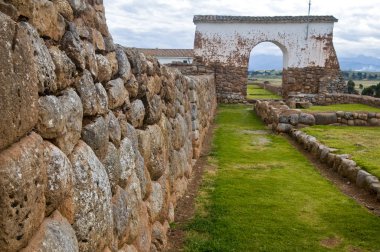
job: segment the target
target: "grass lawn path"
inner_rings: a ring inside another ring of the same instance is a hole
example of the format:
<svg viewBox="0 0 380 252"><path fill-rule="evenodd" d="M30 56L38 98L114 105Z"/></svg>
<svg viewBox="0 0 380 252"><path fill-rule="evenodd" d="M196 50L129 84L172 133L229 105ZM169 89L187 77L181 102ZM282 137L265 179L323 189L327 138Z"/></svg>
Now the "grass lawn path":
<svg viewBox="0 0 380 252"><path fill-rule="evenodd" d="M343 194L328 181L319 174L304 156L291 146L285 138L268 132L258 117L253 113L251 106L237 105L221 105L216 119L216 127L213 143L213 150L209 158L210 165L216 167L205 175L204 181L197 198L197 208L196 215L187 228L187 238L185 251L376 251L380 251L380 218L375 216Z"/></svg>

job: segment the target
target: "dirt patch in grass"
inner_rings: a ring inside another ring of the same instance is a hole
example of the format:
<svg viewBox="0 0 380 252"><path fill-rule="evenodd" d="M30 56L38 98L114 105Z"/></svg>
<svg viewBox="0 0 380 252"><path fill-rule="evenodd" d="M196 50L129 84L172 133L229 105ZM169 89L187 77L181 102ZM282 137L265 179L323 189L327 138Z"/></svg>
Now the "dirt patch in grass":
<svg viewBox="0 0 380 252"><path fill-rule="evenodd" d="M342 241L339 237L332 237L325 239L320 242L320 244L324 247L331 249L333 249L340 245Z"/></svg>
<svg viewBox="0 0 380 252"><path fill-rule="evenodd" d="M170 252L183 251L183 245L186 233L184 229L186 225L194 215L195 211L195 199L198 193L199 186L200 186L203 180L203 175L206 169L212 172L215 168L208 164L208 156L211 150L214 125L212 125L208 131L205 137L202 148L201 156L197 161L193 169L193 173L189 182L186 193L177 203L175 211L175 222L171 227L168 233L168 244L165 251Z"/></svg>

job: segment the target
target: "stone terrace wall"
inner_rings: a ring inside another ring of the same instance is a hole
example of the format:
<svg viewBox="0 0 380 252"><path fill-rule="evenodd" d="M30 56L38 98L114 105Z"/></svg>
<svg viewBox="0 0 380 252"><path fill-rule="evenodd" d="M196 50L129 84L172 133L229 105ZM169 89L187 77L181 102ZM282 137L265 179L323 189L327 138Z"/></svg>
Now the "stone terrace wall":
<svg viewBox="0 0 380 252"><path fill-rule="evenodd" d="M290 96L288 100L299 101L309 101L314 104L319 105L345 104L358 103L380 108L380 98L370 97L372 96L359 95L339 93L334 93L330 94L299 94Z"/></svg>
<svg viewBox="0 0 380 252"><path fill-rule="evenodd" d="M146 57L133 49L127 49L114 45L105 22L104 9L101 0L0 0L0 112L0 251L160 251L166 244L166 233L174 216L174 209L177 199L184 194L194 161L199 155L201 144L213 118L216 105L216 97L213 75L195 76L184 76L177 70L160 66L156 59Z"/></svg>

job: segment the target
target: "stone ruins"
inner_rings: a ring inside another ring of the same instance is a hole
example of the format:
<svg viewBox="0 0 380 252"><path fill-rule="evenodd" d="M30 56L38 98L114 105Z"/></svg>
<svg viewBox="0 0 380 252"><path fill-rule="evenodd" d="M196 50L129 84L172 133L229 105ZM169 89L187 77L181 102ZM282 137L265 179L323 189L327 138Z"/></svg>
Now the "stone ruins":
<svg viewBox="0 0 380 252"><path fill-rule="evenodd" d="M337 92L342 93L346 91L346 86L342 76L333 44L333 24L339 20L331 16L259 17L225 16L195 16L194 21L196 28L194 47L194 52L196 61L214 69L218 101L225 103L241 102L245 100L246 93L248 61L251 50L258 44L262 42L271 42L277 45L283 52L283 94L285 98L289 95L299 92L308 94L329 93Z"/></svg>
<svg viewBox="0 0 380 252"><path fill-rule="evenodd" d="M270 41L278 45L284 52L284 93L300 92L308 94L342 92L345 88L332 42L333 23L337 21L334 17L244 17L194 16L196 26L195 51L197 61L207 66L202 73L186 69L186 75L174 68L160 65L157 59L145 55L135 49L114 44L106 24L103 0L0 0L0 112L0 247L3 252L24 251L161 251L166 246L169 223L174 222L174 210L178 199L183 196L206 134L213 120L217 102L240 102L245 100L248 57L252 48L260 42ZM309 34L305 40L306 27Z"/></svg>

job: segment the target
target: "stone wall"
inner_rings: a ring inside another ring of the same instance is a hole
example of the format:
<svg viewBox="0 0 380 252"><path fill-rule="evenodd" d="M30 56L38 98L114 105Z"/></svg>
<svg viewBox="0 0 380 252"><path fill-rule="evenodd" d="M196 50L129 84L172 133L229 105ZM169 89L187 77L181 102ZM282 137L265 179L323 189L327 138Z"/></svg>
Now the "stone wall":
<svg viewBox="0 0 380 252"><path fill-rule="evenodd" d="M114 44L105 22L104 9L101 0L5 0L0 0L0 59L1 65L0 80L0 246L3 251L161 251L166 244L166 233L174 217L174 210L177 199L184 194L194 161L199 155L202 142L213 118L216 105L216 97L213 75L193 76L184 76L178 70L162 66L153 58L148 58L134 49L127 49Z"/></svg>
<svg viewBox="0 0 380 252"><path fill-rule="evenodd" d="M289 132L294 128L298 128L315 125L336 125L359 126L380 126L380 113L366 112L346 112L342 111L330 112L303 112L302 110L289 108L283 101L257 101L255 105L255 111L262 119L268 125L274 130L278 132Z"/></svg>
<svg viewBox="0 0 380 252"><path fill-rule="evenodd" d="M293 68L283 69L283 95L286 99L289 94L301 93L308 94L331 93L347 93L347 87L341 73L338 64L338 66L333 68L325 67L315 67Z"/></svg>
<svg viewBox="0 0 380 252"><path fill-rule="evenodd" d="M314 104L319 105L345 104L350 104L354 103L363 104L375 107L380 107L380 98L362 95L349 94L337 93L333 93L331 94L301 94L293 95L289 96L289 100L292 100L296 102L301 101L308 101Z"/></svg>

